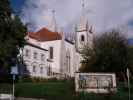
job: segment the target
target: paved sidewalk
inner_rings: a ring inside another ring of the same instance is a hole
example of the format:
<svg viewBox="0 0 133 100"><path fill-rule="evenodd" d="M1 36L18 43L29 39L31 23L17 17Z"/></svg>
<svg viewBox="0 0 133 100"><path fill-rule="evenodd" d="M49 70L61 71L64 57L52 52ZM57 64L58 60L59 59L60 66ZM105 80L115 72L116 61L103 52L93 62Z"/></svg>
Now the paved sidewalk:
<svg viewBox="0 0 133 100"><path fill-rule="evenodd" d="M29 98L25 98L19 97L14 100L47 100L45 99L41 99Z"/></svg>
<svg viewBox="0 0 133 100"><path fill-rule="evenodd" d="M12 94L0 94L0 100L12 100Z"/></svg>

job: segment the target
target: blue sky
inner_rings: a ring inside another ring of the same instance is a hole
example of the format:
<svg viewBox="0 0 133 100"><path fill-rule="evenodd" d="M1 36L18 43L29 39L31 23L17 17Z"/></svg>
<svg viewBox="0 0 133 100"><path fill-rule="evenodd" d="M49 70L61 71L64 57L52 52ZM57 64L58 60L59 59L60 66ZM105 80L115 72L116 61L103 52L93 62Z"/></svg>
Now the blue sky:
<svg viewBox="0 0 133 100"><path fill-rule="evenodd" d="M12 4L12 6L19 14L21 18L24 23L29 23L33 26L28 28L31 28L31 30L36 31L43 27L47 27L51 20L52 12L53 8L56 12L55 14L58 26L59 27L64 30L67 31L73 31L76 24L77 24L81 14L81 10L82 0L10 0ZM119 28L121 29L126 33L124 34L130 38L133 38L133 0L84 0L85 2L85 7L86 15L88 19L90 27L92 25L96 35L104 31L106 31L115 28ZM22 12L20 14L19 10L20 11Z"/></svg>
<svg viewBox="0 0 133 100"><path fill-rule="evenodd" d="M25 0L10 0L12 8L16 11L17 11L17 12L21 10L24 4Z"/></svg>

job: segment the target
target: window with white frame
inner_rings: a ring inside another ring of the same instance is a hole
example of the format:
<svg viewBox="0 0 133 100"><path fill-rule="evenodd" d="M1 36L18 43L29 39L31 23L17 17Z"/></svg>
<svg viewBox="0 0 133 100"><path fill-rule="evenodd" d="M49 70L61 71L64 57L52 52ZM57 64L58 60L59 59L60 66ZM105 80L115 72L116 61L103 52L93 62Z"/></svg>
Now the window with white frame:
<svg viewBox="0 0 133 100"><path fill-rule="evenodd" d="M51 59L53 59L53 47L50 47L49 50L50 55L49 53L50 56L48 57Z"/></svg>
<svg viewBox="0 0 133 100"><path fill-rule="evenodd" d="M43 54L41 54L41 61L45 61L45 55Z"/></svg>
<svg viewBox="0 0 133 100"><path fill-rule="evenodd" d="M40 67L40 74L43 74L43 67Z"/></svg>
<svg viewBox="0 0 133 100"><path fill-rule="evenodd" d="M26 57L30 57L30 50L28 49L25 50L25 55Z"/></svg>
<svg viewBox="0 0 133 100"><path fill-rule="evenodd" d="M52 72L51 66L49 65L47 69L47 75L50 76Z"/></svg>
<svg viewBox="0 0 133 100"><path fill-rule="evenodd" d="M33 72L36 73L36 67L37 66L33 65Z"/></svg>
<svg viewBox="0 0 133 100"><path fill-rule="evenodd" d="M38 56L37 52L34 52L33 54L33 58L36 59L37 59L37 54Z"/></svg>
<svg viewBox="0 0 133 100"><path fill-rule="evenodd" d="M66 66L67 69L66 70L69 74L70 70L70 66L71 62L69 61L71 61L70 52L71 51L67 50L66 55L66 64L67 68Z"/></svg>

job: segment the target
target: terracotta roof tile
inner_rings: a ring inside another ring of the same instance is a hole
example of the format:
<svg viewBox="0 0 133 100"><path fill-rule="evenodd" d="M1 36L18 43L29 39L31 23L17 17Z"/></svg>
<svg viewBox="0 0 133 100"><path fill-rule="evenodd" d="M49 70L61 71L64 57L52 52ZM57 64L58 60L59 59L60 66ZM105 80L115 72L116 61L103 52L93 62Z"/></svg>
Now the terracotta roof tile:
<svg viewBox="0 0 133 100"><path fill-rule="evenodd" d="M57 40L61 40L62 38L61 34L57 32L53 32L45 28L43 28L37 32L33 33L35 32L32 32L28 34L29 36L30 37L39 41L48 41Z"/></svg>

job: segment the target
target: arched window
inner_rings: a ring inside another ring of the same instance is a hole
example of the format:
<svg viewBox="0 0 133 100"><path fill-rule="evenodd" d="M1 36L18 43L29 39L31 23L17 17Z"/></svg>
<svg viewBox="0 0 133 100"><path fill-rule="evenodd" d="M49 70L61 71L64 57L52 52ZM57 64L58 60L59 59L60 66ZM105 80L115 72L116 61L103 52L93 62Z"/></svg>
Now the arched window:
<svg viewBox="0 0 133 100"><path fill-rule="evenodd" d="M43 75L47 75L47 70L44 64L39 64L40 69L40 73L43 78L42 74Z"/></svg>
<svg viewBox="0 0 133 100"><path fill-rule="evenodd" d="M43 67L40 67L40 73L43 74Z"/></svg>
<svg viewBox="0 0 133 100"><path fill-rule="evenodd" d="M84 35L81 35L81 41L84 42L85 40L85 39Z"/></svg>
<svg viewBox="0 0 133 100"><path fill-rule="evenodd" d="M37 64L38 63L34 62L30 65L32 66L32 71L33 73L37 73Z"/></svg>
<svg viewBox="0 0 133 100"><path fill-rule="evenodd" d="M28 49L25 50L25 55L26 57L30 57L30 50Z"/></svg>
<svg viewBox="0 0 133 100"><path fill-rule="evenodd" d="M49 47L49 54L50 52L49 56L51 57L48 58L53 59L53 51L54 53L53 47Z"/></svg>
<svg viewBox="0 0 133 100"><path fill-rule="evenodd" d="M23 71L24 74L29 74L30 72L30 66L31 62L27 60L25 60L21 71Z"/></svg>
<svg viewBox="0 0 133 100"><path fill-rule="evenodd" d="M36 73L36 67L37 66L33 65L33 72Z"/></svg>
<svg viewBox="0 0 133 100"><path fill-rule="evenodd" d="M34 52L33 55L34 59L38 59L37 58L38 53L36 52Z"/></svg>
<svg viewBox="0 0 133 100"><path fill-rule="evenodd" d="M69 74L70 72L70 67L71 61L70 63L71 57L70 56L70 52L71 51L67 50L66 55L66 66L67 68L66 69Z"/></svg>
<svg viewBox="0 0 133 100"><path fill-rule="evenodd" d="M47 75L50 76L51 76L52 70L50 63L47 68Z"/></svg>
<svg viewBox="0 0 133 100"><path fill-rule="evenodd" d="M45 61L45 55L43 54L41 54L41 61Z"/></svg>

